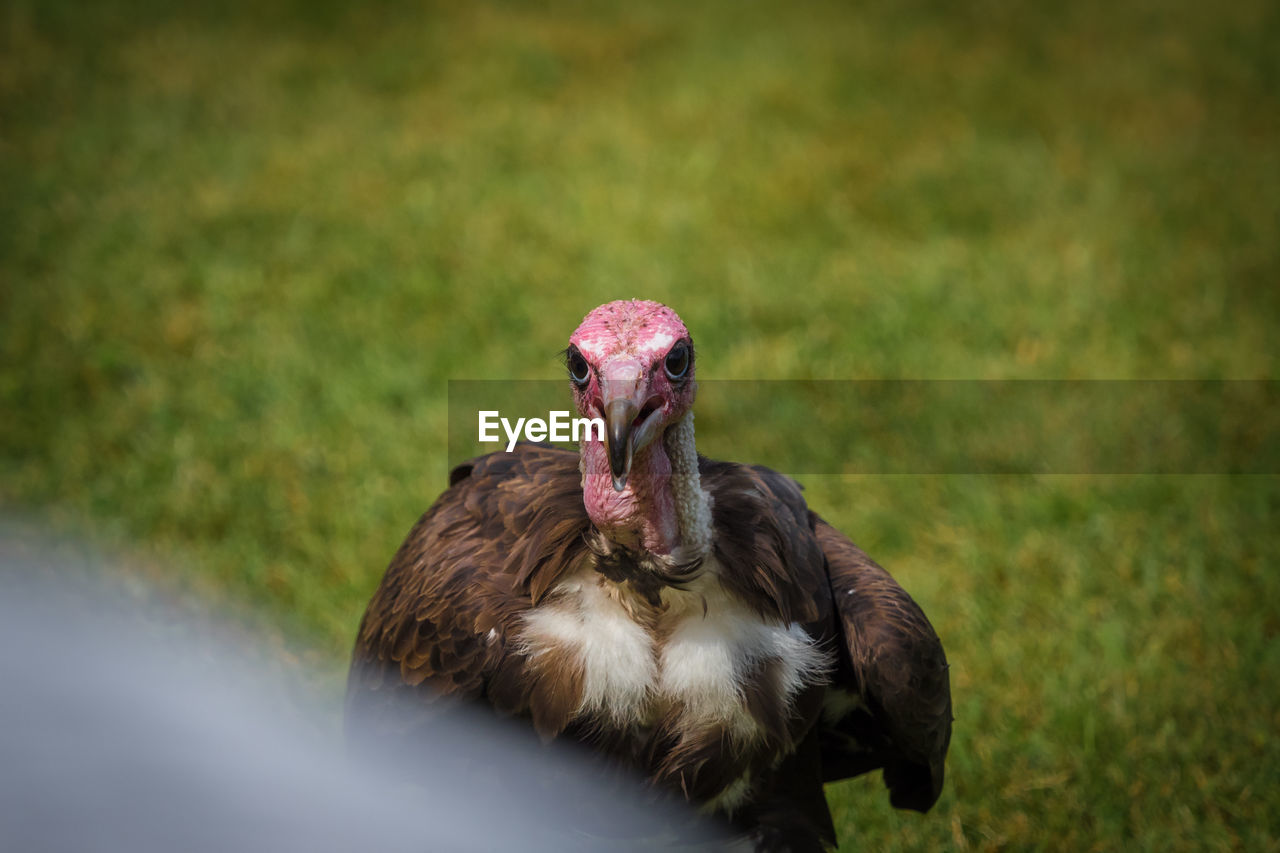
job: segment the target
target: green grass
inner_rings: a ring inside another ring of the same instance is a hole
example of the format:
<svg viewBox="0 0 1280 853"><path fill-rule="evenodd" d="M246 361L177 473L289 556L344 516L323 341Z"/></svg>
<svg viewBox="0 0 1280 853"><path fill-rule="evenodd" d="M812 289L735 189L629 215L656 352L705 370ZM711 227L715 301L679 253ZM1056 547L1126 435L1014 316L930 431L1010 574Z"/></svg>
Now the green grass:
<svg viewBox="0 0 1280 853"><path fill-rule="evenodd" d="M0 20L0 502L131 548L165 582L243 611L337 683L361 609L403 533L444 484L447 380L557 377L556 353L584 312L610 298L642 296L671 303L697 336L702 377L740 379L917 378L1275 378L1280 366L1280 15L1269 2L1199 3L717 3L143 3L9 0ZM929 612L952 659L957 721L945 795L928 817L893 813L874 779L831 788L843 840L877 849L1277 849L1280 845L1280 484L1275 477L805 476L810 500L892 570ZM706 439L743 461L762 461L773 437L749 428Z"/></svg>

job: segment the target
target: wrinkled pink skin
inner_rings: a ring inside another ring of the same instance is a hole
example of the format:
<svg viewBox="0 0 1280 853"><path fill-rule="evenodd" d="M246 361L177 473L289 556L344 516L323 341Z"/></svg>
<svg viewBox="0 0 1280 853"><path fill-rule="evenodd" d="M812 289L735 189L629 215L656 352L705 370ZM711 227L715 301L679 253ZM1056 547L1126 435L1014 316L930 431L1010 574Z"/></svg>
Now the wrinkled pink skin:
<svg viewBox="0 0 1280 853"><path fill-rule="evenodd" d="M574 388L575 403L580 416L603 418L605 401L622 395L630 398L642 409L646 402L660 403L654 440L635 454L627 482L621 493L613 488L606 442L591 438L581 444L584 501L587 512L599 530L612 541L631 548L641 547L655 554L670 554L681 542L670 486L671 465L663 439L666 428L680 420L691 408L696 390L692 365L684 382L675 385L668 379L662 363L675 343L691 336L676 313L659 303L635 300L611 302L590 312L570 338L592 368L591 379L583 389Z"/></svg>

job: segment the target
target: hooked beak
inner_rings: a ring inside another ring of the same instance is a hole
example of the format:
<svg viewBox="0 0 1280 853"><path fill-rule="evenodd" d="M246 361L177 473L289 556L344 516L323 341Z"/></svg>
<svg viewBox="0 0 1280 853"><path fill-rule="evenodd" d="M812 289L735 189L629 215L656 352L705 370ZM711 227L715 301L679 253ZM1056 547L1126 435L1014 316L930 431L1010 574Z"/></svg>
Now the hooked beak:
<svg viewBox="0 0 1280 853"><path fill-rule="evenodd" d="M615 491L621 492L625 487L632 463L634 451L632 425L640 409L629 399L615 399L605 404L605 418L612 483Z"/></svg>
<svg viewBox="0 0 1280 853"><path fill-rule="evenodd" d="M648 395L647 385L640 370L603 379L601 406L604 416L612 485L616 492L621 492L625 488L635 454L647 446L657 433L663 401L660 397Z"/></svg>

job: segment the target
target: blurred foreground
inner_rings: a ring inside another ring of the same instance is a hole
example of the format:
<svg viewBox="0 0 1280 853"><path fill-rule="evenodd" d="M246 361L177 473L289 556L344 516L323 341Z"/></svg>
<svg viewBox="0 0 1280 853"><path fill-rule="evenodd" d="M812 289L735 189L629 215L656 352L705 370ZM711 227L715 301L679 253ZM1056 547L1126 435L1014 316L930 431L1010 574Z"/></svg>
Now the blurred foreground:
<svg viewBox="0 0 1280 853"><path fill-rule="evenodd" d="M638 785L602 774L586 757L540 748L486 715L450 717L435 728L430 744L407 745L397 764L376 767L345 758L340 743L319 734L317 709L306 705L297 683L263 667L241 638L218 637L215 623L196 613L165 610L66 561L0 537L0 848L5 850L121 853L342 851L645 850L677 843L712 842L717 837L685 811L651 801Z"/></svg>

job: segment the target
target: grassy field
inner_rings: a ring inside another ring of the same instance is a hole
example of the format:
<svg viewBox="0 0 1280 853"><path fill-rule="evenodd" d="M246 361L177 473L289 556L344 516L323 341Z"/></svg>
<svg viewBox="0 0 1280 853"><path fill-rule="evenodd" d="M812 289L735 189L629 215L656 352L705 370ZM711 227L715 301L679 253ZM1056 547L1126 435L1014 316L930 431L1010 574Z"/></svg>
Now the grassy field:
<svg viewBox="0 0 1280 853"><path fill-rule="evenodd" d="M400 538L445 482L448 380L558 377L557 353L584 312L607 299L638 296L671 303L695 333L702 377L730 379L1277 378L1280 368L1280 11L1267 1L1098 3L594 3L82 2L7 0L0 20L0 503L126 548L162 582L244 614L273 642L322 671L335 698L358 616ZM951 658L957 722L944 798L929 816L893 813L875 778L830 788L843 842L878 849L1280 849L1280 480L1275 476L839 476L805 475L810 501L895 573L931 615ZM705 438L721 454L766 464L774 432L804 426L800 413Z"/></svg>

